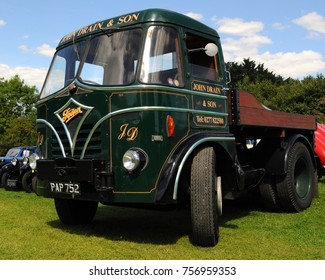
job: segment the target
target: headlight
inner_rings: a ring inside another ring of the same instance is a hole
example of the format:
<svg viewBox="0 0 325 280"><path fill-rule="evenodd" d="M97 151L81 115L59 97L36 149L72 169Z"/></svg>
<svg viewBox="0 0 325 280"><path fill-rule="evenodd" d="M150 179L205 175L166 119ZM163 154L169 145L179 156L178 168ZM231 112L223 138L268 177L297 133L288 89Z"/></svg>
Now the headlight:
<svg viewBox="0 0 325 280"><path fill-rule="evenodd" d="M14 157L11 162L13 166L16 166L18 161L16 157Z"/></svg>
<svg viewBox="0 0 325 280"><path fill-rule="evenodd" d="M147 162L147 158L148 158L144 151L136 148L132 148L125 152L122 159L123 165L126 170L131 173L137 170L142 169L146 166Z"/></svg>
<svg viewBox="0 0 325 280"><path fill-rule="evenodd" d="M24 157L22 161L24 166L25 165L28 163L28 157Z"/></svg>
<svg viewBox="0 0 325 280"><path fill-rule="evenodd" d="M35 153L33 153L29 158L29 162L31 169L35 170L36 169L36 165L37 161L40 157Z"/></svg>

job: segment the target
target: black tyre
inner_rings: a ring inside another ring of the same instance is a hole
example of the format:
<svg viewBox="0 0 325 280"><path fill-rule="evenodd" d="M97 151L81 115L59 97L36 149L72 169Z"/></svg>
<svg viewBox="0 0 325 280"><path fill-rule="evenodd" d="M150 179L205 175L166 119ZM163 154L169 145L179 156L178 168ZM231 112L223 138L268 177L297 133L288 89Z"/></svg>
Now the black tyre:
<svg viewBox="0 0 325 280"><path fill-rule="evenodd" d="M37 187L37 175L35 174L32 179L32 190L35 194L36 193Z"/></svg>
<svg viewBox="0 0 325 280"><path fill-rule="evenodd" d="M55 205L57 213L62 223L68 225L72 225L85 224L90 223L93 219L96 213L98 206L98 202L94 201L87 201L67 199L55 198Z"/></svg>
<svg viewBox="0 0 325 280"><path fill-rule="evenodd" d="M32 180L34 176L33 172L31 171L33 170L30 170L28 171L23 175L22 180L22 186L24 190L28 193L31 193L33 191L32 186Z"/></svg>
<svg viewBox="0 0 325 280"><path fill-rule="evenodd" d="M271 211L278 211L282 210L282 209L279 198L277 192L276 186L275 177L266 175L263 179L259 186L259 189L262 200L265 207L266 208Z"/></svg>
<svg viewBox="0 0 325 280"><path fill-rule="evenodd" d="M7 191L11 191L12 190L11 188L7 186L7 183L9 176L8 172L4 172L1 177L1 183L2 187L6 189Z"/></svg>
<svg viewBox="0 0 325 280"><path fill-rule="evenodd" d="M220 202L222 198L218 198L217 191L221 197L221 186L219 186L219 192L217 185L216 162L216 156L213 148L210 147L199 149L195 154L192 162L191 171L191 187L190 185L191 207L192 235L191 238L193 243L200 246L214 246L218 242L219 234L218 212L221 212L221 204L218 208L218 200Z"/></svg>
<svg viewBox="0 0 325 280"><path fill-rule="evenodd" d="M4 174L1 174L0 177L0 188L4 188L5 187L2 182L2 175Z"/></svg>
<svg viewBox="0 0 325 280"><path fill-rule="evenodd" d="M278 178L277 183L277 190L280 202L285 211L292 212L299 212L304 210L310 206L314 195L314 191L316 187L316 183L313 163L312 162L311 156L307 148L303 143L297 142L291 148L288 153L287 158L287 172L285 176Z"/></svg>

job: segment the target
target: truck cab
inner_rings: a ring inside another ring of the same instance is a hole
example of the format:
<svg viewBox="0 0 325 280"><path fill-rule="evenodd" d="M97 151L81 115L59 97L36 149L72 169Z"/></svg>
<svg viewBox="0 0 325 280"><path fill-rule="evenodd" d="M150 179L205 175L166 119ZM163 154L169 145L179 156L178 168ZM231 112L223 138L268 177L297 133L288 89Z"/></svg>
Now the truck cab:
<svg viewBox="0 0 325 280"><path fill-rule="evenodd" d="M258 115L250 116L250 112L261 113L259 103L250 94L228 88L226 70L219 36L216 31L193 19L174 12L158 9L149 9L97 22L70 33L62 38L57 48L37 104L38 116L37 120L39 154L37 158L37 195L54 198L57 212L62 222L68 224L91 222L96 212L98 202L109 205L170 205L191 204L193 236L194 243L205 246L214 246L218 239L218 218L222 213L222 199L234 199L245 190L258 187L262 181L270 193L275 189L272 177L286 175L291 167L286 158L296 143L302 143L303 160L298 156L299 168L304 170L301 197L303 206L286 208L300 211L310 206L314 187L313 132L315 128L315 118L289 115L290 123L277 122L287 115L281 114L274 118L273 111L264 116L275 120L263 122ZM258 149L245 150L243 144L250 139L260 139ZM258 156L267 151L267 157L257 156L252 161L252 150ZM277 168L271 168L276 160L283 162ZM253 106L244 106L252 100Z"/></svg>

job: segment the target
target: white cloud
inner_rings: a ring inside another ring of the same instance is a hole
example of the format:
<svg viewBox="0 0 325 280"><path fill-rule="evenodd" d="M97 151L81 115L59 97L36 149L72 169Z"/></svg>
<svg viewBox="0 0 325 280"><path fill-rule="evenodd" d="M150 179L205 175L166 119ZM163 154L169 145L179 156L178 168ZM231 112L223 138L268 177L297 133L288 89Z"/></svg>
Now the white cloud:
<svg viewBox="0 0 325 280"><path fill-rule="evenodd" d="M237 40L230 38L224 39L223 50L226 62L231 61L235 61L239 63L243 62L243 58L249 58L258 64L263 63L266 68L271 71L286 78L290 77L295 78L302 78L308 75L319 73L325 69L325 61L321 54L311 50L307 50L299 52L284 52L272 53L268 52L260 53L259 45L261 41L257 40L255 45L249 38L241 38Z"/></svg>
<svg viewBox="0 0 325 280"><path fill-rule="evenodd" d="M216 22L219 27L218 30L219 33L223 33L238 36L245 36L245 37L254 35L258 33L263 30L264 26L263 22L258 22L254 21L246 22L239 18L224 18Z"/></svg>
<svg viewBox="0 0 325 280"><path fill-rule="evenodd" d="M5 64L0 64L0 77L2 77L6 79L9 79L16 75L17 75L23 80L24 80L27 85L31 86L35 86L40 90L42 86L45 79L48 68L36 68L20 66L12 68Z"/></svg>
<svg viewBox="0 0 325 280"><path fill-rule="evenodd" d="M285 25L279 22L276 22L272 24L272 27L277 30L284 30L290 28L290 25Z"/></svg>
<svg viewBox="0 0 325 280"><path fill-rule="evenodd" d="M325 18L317 13L318 12L311 12L299 18L293 20L294 23L306 29L311 32L311 37L315 37L315 33L325 35Z"/></svg>
<svg viewBox="0 0 325 280"><path fill-rule="evenodd" d="M217 24L219 33L224 33L229 35L232 37L226 37L223 41L223 46L225 57L227 61L231 61L242 60L242 58L246 58L254 56L258 54L261 45L270 44L272 43L271 39L267 37L260 34L264 27L263 23L254 21L246 22L241 19L237 18L232 19L230 18L224 18L217 21L214 17L212 20Z"/></svg>
<svg viewBox="0 0 325 280"><path fill-rule="evenodd" d="M23 80L24 80L27 85L32 86L36 86L40 90L42 86L46 76L48 68L36 68L24 66L11 67L11 66L4 64L0 64L0 77L7 79L9 79L16 75L17 75ZM24 44L19 46L20 51L27 53L31 53L35 54L35 52L38 54L49 57L52 57L55 51L55 48L51 48L48 44L44 44L40 46L35 49L30 48Z"/></svg>
<svg viewBox="0 0 325 280"><path fill-rule="evenodd" d="M24 53L30 53L37 54L48 57L52 58L54 53L55 53L55 48L53 48L47 44L43 44L35 49L36 48L31 48L24 44L23 44L19 46L19 49Z"/></svg>
<svg viewBox="0 0 325 280"><path fill-rule="evenodd" d="M191 12L184 14L194 19L199 21L203 19L203 15L201 14Z"/></svg>
<svg viewBox="0 0 325 280"><path fill-rule="evenodd" d="M29 48L25 45L20 45L19 48L23 53L25 53L29 52Z"/></svg>
<svg viewBox="0 0 325 280"><path fill-rule="evenodd" d="M301 78L311 74L318 73L325 70L325 61L321 54L311 50L307 50L299 52L281 52L275 53L265 52L261 53L261 47L268 44L272 44L272 40L268 37L261 34L264 28L263 22L251 21L247 22L239 18L224 18L218 21L215 17L211 19L218 27L218 32L229 36L222 39L223 45L223 51L226 62L231 61L235 61L239 63L243 62L243 58L249 58L257 63L263 63L268 69L276 74L284 77ZM305 28L311 31L314 36L325 33L325 19L314 13L310 13L307 17L303 17L294 21L296 23L303 24ZM289 27L276 22L272 27L282 30Z"/></svg>
<svg viewBox="0 0 325 280"><path fill-rule="evenodd" d="M220 20L216 20L216 17L212 19L218 27L218 32L227 34L232 37L226 37L223 41L223 48L226 61L242 61L243 58L247 58L255 56L259 54L259 48L263 45L270 44L272 43L271 39L267 37L260 34L264 27L263 23L254 21L246 22L239 18L224 18Z"/></svg>
<svg viewBox="0 0 325 280"><path fill-rule="evenodd" d="M52 57L55 51L55 48L52 48L50 45L46 44L42 44L42 45L36 48L37 52L38 53L45 56L50 57Z"/></svg>
<svg viewBox="0 0 325 280"><path fill-rule="evenodd" d="M225 38L223 41L223 49L226 62L227 61L235 61L242 60L244 58L255 56L259 53L259 47L264 44L271 44L271 40L268 38L264 36L254 35L256 36L248 37L242 37L238 39L229 38Z"/></svg>
<svg viewBox="0 0 325 280"><path fill-rule="evenodd" d="M0 19L0 27L4 26L5 24L6 26L6 21L5 21L2 19Z"/></svg>
<svg viewBox="0 0 325 280"><path fill-rule="evenodd" d="M251 58L259 63L263 63L267 68L275 73L284 77L302 78L309 74L313 74L325 69L325 62L321 54L311 50L307 50L300 52L287 52L285 53L281 52L273 54L266 52Z"/></svg>

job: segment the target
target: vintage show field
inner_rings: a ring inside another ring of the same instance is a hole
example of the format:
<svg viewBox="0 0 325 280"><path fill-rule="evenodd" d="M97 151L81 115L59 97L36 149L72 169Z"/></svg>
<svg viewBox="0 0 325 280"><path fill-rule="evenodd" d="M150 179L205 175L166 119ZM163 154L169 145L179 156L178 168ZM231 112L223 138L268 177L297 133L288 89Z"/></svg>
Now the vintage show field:
<svg viewBox="0 0 325 280"><path fill-rule="evenodd" d="M325 182L324 177L319 183L319 197L314 200L312 205L308 210L301 213L274 213L265 211L254 197L226 203L224 207L224 214L220 219L220 239L218 245L212 248L204 248L193 246L190 242L188 235L190 231L190 216L188 210L150 210L104 206L100 206L92 224L80 226L66 226L61 224L56 214L53 200L22 192L10 192L0 189L0 259L7 260L131 260L139 259L148 260L192 259L261 260L267 259L314 260L325 259Z"/></svg>

